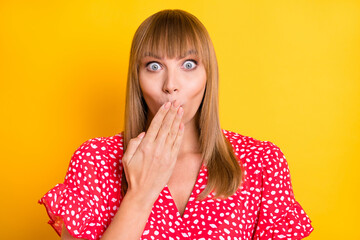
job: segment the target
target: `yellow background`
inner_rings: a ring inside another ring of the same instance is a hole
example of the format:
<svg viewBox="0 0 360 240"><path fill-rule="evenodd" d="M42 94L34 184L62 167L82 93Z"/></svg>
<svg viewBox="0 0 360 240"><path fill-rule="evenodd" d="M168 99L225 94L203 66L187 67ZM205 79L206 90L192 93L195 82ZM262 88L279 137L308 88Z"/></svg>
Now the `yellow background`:
<svg viewBox="0 0 360 240"><path fill-rule="evenodd" d="M213 41L218 58L220 74L220 113L222 128L259 139L271 141L280 147L288 160L295 196L311 219L315 231L306 239L359 239L359 208L360 92L360 2L343 0L331 1L312 0L304 1L187 1L36 1L0 1L0 90L1 114L0 239L58 239L54 230L47 224L48 218L44 207L38 204L37 200L56 184L63 181L72 154L80 144L90 138L114 135L122 131L127 70L131 40L138 25L147 17L160 10L168 8L181 8L197 16L207 28Z"/></svg>

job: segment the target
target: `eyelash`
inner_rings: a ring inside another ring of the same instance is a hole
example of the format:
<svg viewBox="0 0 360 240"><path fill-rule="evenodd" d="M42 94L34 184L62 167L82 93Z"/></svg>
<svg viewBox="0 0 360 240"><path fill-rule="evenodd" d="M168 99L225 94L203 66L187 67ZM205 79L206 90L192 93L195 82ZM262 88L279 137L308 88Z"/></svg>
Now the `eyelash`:
<svg viewBox="0 0 360 240"><path fill-rule="evenodd" d="M184 61L184 63L188 61L191 61L195 63L195 67L191 69L188 69L190 70L188 71L193 70L197 67L198 63L196 60L192 59L188 59ZM158 63L160 66L161 64L155 61L151 61L145 64L147 65L144 67L148 68L146 69L151 72L155 72L156 71L149 70L148 67L151 63Z"/></svg>

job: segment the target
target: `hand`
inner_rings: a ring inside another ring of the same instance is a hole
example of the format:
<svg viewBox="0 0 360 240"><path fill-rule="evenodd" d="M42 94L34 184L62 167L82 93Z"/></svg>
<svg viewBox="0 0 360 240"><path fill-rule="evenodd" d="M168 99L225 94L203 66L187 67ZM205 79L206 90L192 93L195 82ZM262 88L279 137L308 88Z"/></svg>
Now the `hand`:
<svg viewBox="0 0 360 240"><path fill-rule="evenodd" d="M157 197L168 181L173 171L184 133L184 125L181 121L183 114L183 108L178 106L175 101L172 105L169 101L161 107L154 117L150 125L146 134L143 132L137 137L130 140L126 151L122 160L126 177L128 184L128 192L134 192L143 196L148 196Z"/></svg>

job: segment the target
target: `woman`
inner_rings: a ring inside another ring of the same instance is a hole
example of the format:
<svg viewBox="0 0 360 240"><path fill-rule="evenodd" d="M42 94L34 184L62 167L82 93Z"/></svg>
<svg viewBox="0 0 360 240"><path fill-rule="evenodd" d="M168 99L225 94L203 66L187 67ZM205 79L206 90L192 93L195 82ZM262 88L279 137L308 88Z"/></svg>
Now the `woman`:
<svg viewBox="0 0 360 240"><path fill-rule="evenodd" d="M279 148L271 142L259 140L221 129L218 114L218 67L213 45L206 29L196 17L182 10L163 10L147 18L136 31L131 48L128 76L124 131L114 136L88 139L73 154L64 183L55 186L39 202L45 205L51 219L50 223L63 239L188 239L300 239L309 235L313 229L309 218L294 197L287 160Z"/></svg>

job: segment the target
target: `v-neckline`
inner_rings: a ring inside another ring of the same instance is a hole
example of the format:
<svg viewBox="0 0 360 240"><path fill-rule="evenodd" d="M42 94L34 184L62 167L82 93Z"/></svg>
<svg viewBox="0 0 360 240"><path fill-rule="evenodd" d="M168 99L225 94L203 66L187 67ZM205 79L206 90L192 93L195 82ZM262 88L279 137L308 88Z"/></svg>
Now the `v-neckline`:
<svg viewBox="0 0 360 240"><path fill-rule="evenodd" d="M176 213L176 217L182 221L185 215L189 210L190 204L194 201L196 192L196 185L200 183L202 183L205 181L199 182L201 178L202 177L200 177L206 166L205 166L204 162L203 162L200 168L194 185L191 192L190 197L189 197L187 202L182 216L181 215L176 204L172 195L169 188L168 187L166 183L165 187L168 192L168 196L169 195L171 199L170 199L174 206L175 211Z"/></svg>

